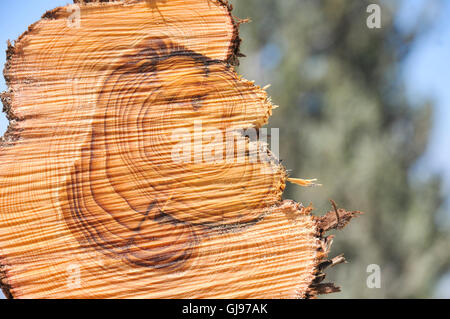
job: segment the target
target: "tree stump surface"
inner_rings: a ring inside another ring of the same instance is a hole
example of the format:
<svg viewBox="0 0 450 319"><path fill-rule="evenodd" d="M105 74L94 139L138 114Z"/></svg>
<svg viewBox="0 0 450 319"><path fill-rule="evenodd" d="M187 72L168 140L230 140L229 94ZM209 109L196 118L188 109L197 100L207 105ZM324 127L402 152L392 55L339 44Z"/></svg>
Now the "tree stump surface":
<svg viewBox="0 0 450 319"><path fill-rule="evenodd" d="M287 178L285 170L263 142L250 140L240 131L260 128L267 123L273 107L265 91L237 74L233 68L239 57L238 21L231 15L231 6L224 1L198 0L79 2L76 7L61 7L47 12L8 48L4 74L9 88L1 97L11 125L2 141L0 153L0 242L1 286L6 296L17 298L305 298L339 290L332 283L322 283L324 268L344 261L343 256L329 260L327 256L332 237L324 235L326 230L343 227L357 213L335 209L323 217L313 217L311 208L281 198ZM255 152L265 155L254 161ZM231 137L232 148L225 147ZM235 144L243 147L240 153Z"/></svg>

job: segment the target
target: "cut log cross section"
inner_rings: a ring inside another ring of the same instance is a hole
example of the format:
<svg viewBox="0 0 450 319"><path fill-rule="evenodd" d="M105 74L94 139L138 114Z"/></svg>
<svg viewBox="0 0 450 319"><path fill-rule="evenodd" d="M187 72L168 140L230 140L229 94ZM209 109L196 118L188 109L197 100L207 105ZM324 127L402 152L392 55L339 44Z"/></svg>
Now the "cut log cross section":
<svg viewBox="0 0 450 319"><path fill-rule="evenodd" d="M233 68L239 56L238 24L231 14L231 6L223 1L198 0L83 2L49 11L14 43L8 46L5 76L9 89L1 97L11 124L2 141L0 156L0 256L2 289L8 297L21 298L304 298L339 290L334 285L321 283L324 268L342 262L344 258L326 259L331 239L323 234L326 230L343 227L358 212L332 211L322 218L313 216L309 207L280 199L287 180L285 171L263 141L249 139L244 132L265 126L273 110L266 91L237 75ZM309 181L293 179L297 183L307 186Z"/></svg>

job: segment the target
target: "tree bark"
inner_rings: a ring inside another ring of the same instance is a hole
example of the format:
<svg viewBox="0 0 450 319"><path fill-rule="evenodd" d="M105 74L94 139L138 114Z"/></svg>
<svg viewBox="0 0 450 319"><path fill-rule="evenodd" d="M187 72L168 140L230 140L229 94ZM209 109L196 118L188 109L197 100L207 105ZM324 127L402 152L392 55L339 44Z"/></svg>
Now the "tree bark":
<svg viewBox="0 0 450 319"><path fill-rule="evenodd" d="M322 284L324 268L344 261L343 257L327 260L331 238L324 235L325 230L342 227L357 213L337 209L320 218L311 214L312 208L280 199L287 179L285 170L263 142L249 140L241 130L258 129L267 123L273 107L264 90L236 74L233 68L239 55L238 23L231 14L231 6L223 1L200 0L83 2L82 4L51 10L8 47L5 74L9 90L1 95L10 123L0 151L0 244L1 284L6 296L18 298L304 298L339 290L332 284ZM243 145L244 152L238 152L236 145ZM230 135L233 147L228 149Z"/></svg>

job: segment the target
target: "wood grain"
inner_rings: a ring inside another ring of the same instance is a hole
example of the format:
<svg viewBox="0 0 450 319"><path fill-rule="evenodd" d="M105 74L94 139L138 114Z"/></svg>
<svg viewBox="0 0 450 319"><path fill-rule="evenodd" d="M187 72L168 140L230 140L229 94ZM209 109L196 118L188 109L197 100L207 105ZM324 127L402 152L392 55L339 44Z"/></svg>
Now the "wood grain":
<svg viewBox="0 0 450 319"><path fill-rule="evenodd" d="M238 24L231 14L231 6L223 1L197 0L79 3L79 24L74 27L72 6L50 10L14 43L9 46L5 76L9 89L1 95L11 123L0 151L0 255L2 288L10 297L21 298L285 298L312 297L319 293L337 291L333 285L320 283L324 262L337 263L326 259L329 241L323 231L336 227L330 215L320 218L312 216L311 209L281 198L287 177L285 170L263 142L251 140L240 132L245 129L258 129L267 123L273 108L265 91L236 74L232 66L239 55ZM197 152L197 144L186 143L188 158L173 158L180 139L195 140L197 129L201 132L201 152ZM243 145L244 152L230 152L226 147L230 135L233 145ZM255 152L265 155L252 160Z"/></svg>

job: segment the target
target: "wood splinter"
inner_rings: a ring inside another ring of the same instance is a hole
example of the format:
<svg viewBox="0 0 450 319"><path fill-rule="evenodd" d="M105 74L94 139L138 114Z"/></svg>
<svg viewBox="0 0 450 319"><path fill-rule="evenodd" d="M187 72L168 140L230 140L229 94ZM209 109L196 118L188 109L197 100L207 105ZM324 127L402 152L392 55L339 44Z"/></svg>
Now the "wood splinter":
<svg viewBox="0 0 450 319"><path fill-rule="evenodd" d="M292 183L304 187L310 187L323 186L320 184L316 183L317 181L317 179L307 179L293 178L289 178L286 180Z"/></svg>

